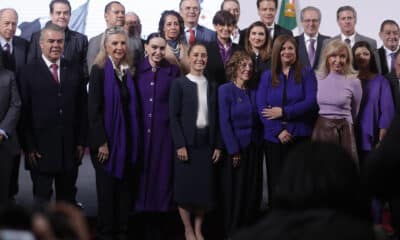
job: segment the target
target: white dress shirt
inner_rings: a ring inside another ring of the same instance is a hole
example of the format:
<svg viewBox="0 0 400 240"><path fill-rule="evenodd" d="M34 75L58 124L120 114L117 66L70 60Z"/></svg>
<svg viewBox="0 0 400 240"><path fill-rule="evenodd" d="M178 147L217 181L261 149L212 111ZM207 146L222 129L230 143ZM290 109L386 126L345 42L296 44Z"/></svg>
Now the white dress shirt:
<svg viewBox="0 0 400 240"><path fill-rule="evenodd" d="M191 74L187 74L186 77L191 81L197 84L197 89L198 107L197 111L196 126L198 128L204 128L208 126L208 108L207 93L207 89L208 83L205 77L203 76L199 77Z"/></svg>

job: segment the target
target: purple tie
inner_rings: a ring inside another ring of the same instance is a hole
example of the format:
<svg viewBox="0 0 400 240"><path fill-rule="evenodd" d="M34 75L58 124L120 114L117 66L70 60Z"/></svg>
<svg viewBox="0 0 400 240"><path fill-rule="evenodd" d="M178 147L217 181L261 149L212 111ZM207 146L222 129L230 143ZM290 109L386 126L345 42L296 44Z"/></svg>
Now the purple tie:
<svg viewBox="0 0 400 240"><path fill-rule="evenodd" d="M314 62L315 54L315 49L314 45L315 43L315 39L311 39L309 40L308 55L309 61L311 66L313 66Z"/></svg>
<svg viewBox="0 0 400 240"><path fill-rule="evenodd" d="M54 80L57 84L59 83L58 76L58 71L57 73L58 65L54 63L52 65L51 63L52 75Z"/></svg>
<svg viewBox="0 0 400 240"><path fill-rule="evenodd" d="M10 48L10 44L7 42L4 46L4 48L3 48L5 52L9 55L11 54Z"/></svg>
<svg viewBox="0 0 400 240"><path fill-rule="evenodd" d="M391 54L390 52L391 62L391 67L390 72L395 72L395 54L393 51Z"/></svg>

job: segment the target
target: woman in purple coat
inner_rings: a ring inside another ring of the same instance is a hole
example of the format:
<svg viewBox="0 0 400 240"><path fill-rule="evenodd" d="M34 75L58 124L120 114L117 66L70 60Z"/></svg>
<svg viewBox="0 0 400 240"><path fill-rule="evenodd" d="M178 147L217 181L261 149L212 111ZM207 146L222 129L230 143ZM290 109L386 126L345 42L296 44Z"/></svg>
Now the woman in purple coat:
<svg viewBox="0 0 400 240"><path fill-rule="evenodd" d="M301 66L299 60L297 53L297 43L293 37L286 35L281 35L274 41L272 53L272 61L271 70L266 70L263 74L260 80L256 95L256 100L259 114L263 123L268 181L268 185L269 197L273 193L281 172L287 154L293 147L299 143L310 139L317 108L316 96L317 86L316 78L311 68Z"/></svg>
<svg viewBox="0 0 400 240"><path fill-rule="evenodd" d="M139 114L139 121L141 132L141 144L139 152L138 170L138 181L135 208L135 212L146 212L145 216L149 218L149 227L153 229L147 232L157 233L157 226L162 227L162 215L158 213L165 213L174 209L172 200L173 186L173 168L174 150L169 122L169 109L168 104L170 87L173 80L180 75L179 67L171 64L165 60L166 40L158 33L154 33L149 35L145 43L145 50L146 56L137 68L136 76L136 83L138 92Z"/></svg>
<svg viewBox="0 0 400 240"><path fill-rule="evenodd" d="M363 169L364 160L372 149L373 150L379 144L386 134L386 132L389 127L394 116L395 110L390 85L388 80L378 73L374 56L370 46L367 42L361 41L355 44L352 49L354 60L354 68L359 71L358 77L361 81L362 91L362 99L356 125L358 150L359 154L360 168ZM372 204L372 209L374 224L378 225L382 224L382 213L383 215L382 203L377 199L373 199Z"/></svg>
<svg viewBox="0 0 400 240"><path fill-rule="evenodd" d="M389 81L381 75L379 75L370 45L366 42L362 41L355 44L352 49L354 57L354 68L359 71L358 77L361 81L363 94L357 121L358 139L360 162L362 165L362 161L366 156L383 138L394 116L395 111Z"/></svg>

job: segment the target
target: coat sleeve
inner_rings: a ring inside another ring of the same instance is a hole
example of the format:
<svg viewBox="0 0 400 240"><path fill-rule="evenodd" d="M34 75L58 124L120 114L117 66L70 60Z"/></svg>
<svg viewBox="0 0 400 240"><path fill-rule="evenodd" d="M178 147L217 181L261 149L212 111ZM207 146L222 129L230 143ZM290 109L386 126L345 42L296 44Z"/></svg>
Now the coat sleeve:
<svg viewBox="0 0 400 240"><path fill-rule="evenodd" d="M173 138L174 144L176 149L187 146L186 145L185 138L184 138L181 119L182 109L182 102L183 92L180 83L179 79L175 79L172 83L171 90L170 88L169 105L169 111L170 123L171 133Z"/></svg>
<svg viewBox="0 0 400 240"><path fill-rule="evenodd" d="M381 85L379 97L380 97L379 101L380 107L379 124L379 128L382 129L386 129L389 127L392 120L394 116L395 110L393 99L389 82L386 78L382 77L381 81Z"/></svg>
<svg viewBox="0 0 400 240"><path fill-rule="evenodd" d="M104 100L103 93L104 71L96 65L94 65L92 71L90 74L89 87L88 107L89 129L89 142L91 147L96 149L103 144L107 142L107 140L104 125Z"/></svg>
<svg viewBox="0 0 400 240"><path fill-rule="evenodd" d="M237 140L234 134L231 116L230 117L230 112L232 102L229 98L229 94L227 90L229 90L228 86L222 85L219 89L218 95L219 113L219 122L222 138L225 144L226 150L227 148L228 153L232 155L240 152L240 148Z"/></svg>
<svg viewBox="0 0 400 240"><path fill-rule="evenodd" d="M13 73L7 71L8 74L10 78L10 84L9 89L11 94L10 95L10 100L8 110L4 118L0 120L0 129L4 131L8 135L6 136L10 137L10 134L15 133L16 126L19 119L21 107L21 102L17 87L16 81L15 77Z"/></svg>

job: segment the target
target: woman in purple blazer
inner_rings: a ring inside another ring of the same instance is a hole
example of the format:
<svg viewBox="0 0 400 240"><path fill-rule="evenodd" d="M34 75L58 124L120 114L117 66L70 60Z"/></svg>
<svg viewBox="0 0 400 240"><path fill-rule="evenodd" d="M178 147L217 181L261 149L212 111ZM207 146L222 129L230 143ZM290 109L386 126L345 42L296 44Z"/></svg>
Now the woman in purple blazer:
<svg viewBox="0 0 400 240"><path fill-rule="evenodd" d="M292 36L282 35L275 40L273 45L271 70L265 71L260 80L256 95L257 107L264 126L264 135L267 166L269 197L273 193L275 186L280 174L287 153L297 144L310 138L312 131L317 108L316 97L317 84L313 69L306 67L302 68L297 55L297 44L295 40Z"/></svg>
<svg viewBox="0 0 400 240"><path fill-rule="evenodd" d="M225 230L227 235L230 236L236 232L239 228L247 226L254 222L257 216L260 207L262 174L262 161L263 153L260 138L260 131L262 127L257 114L257 109L255 101L255 90L249 87L250 80L253 72L253 62L250 55L243 51L236 51L232 56L226 67L227 79L231 79L231 82L224 84L219 87L218 101L219 105L219 119L222 138L224 142L228 157L223 160L222 169L222 178L223 183L222 194L224 210Z"/></svg>
<svg viewBox="0 0 400 240"><path fill-rule="evenodd" d="M358 118L355 125L356 130L360 169L363 169L364 161L368 154L379 144L386 134L386 132L389 127L394 116L395 110L389 82L386 78L378 74L378 71L374 56L370 46L367 42L361 41L355 44L352 49L354 60L354 68L359 71L358 77L361 81L362 91L362 98L359 111ZM383 210L381 201L374 199L372 202L372 209L374 224L378 225L382 224L382 218Z"/></svg>

